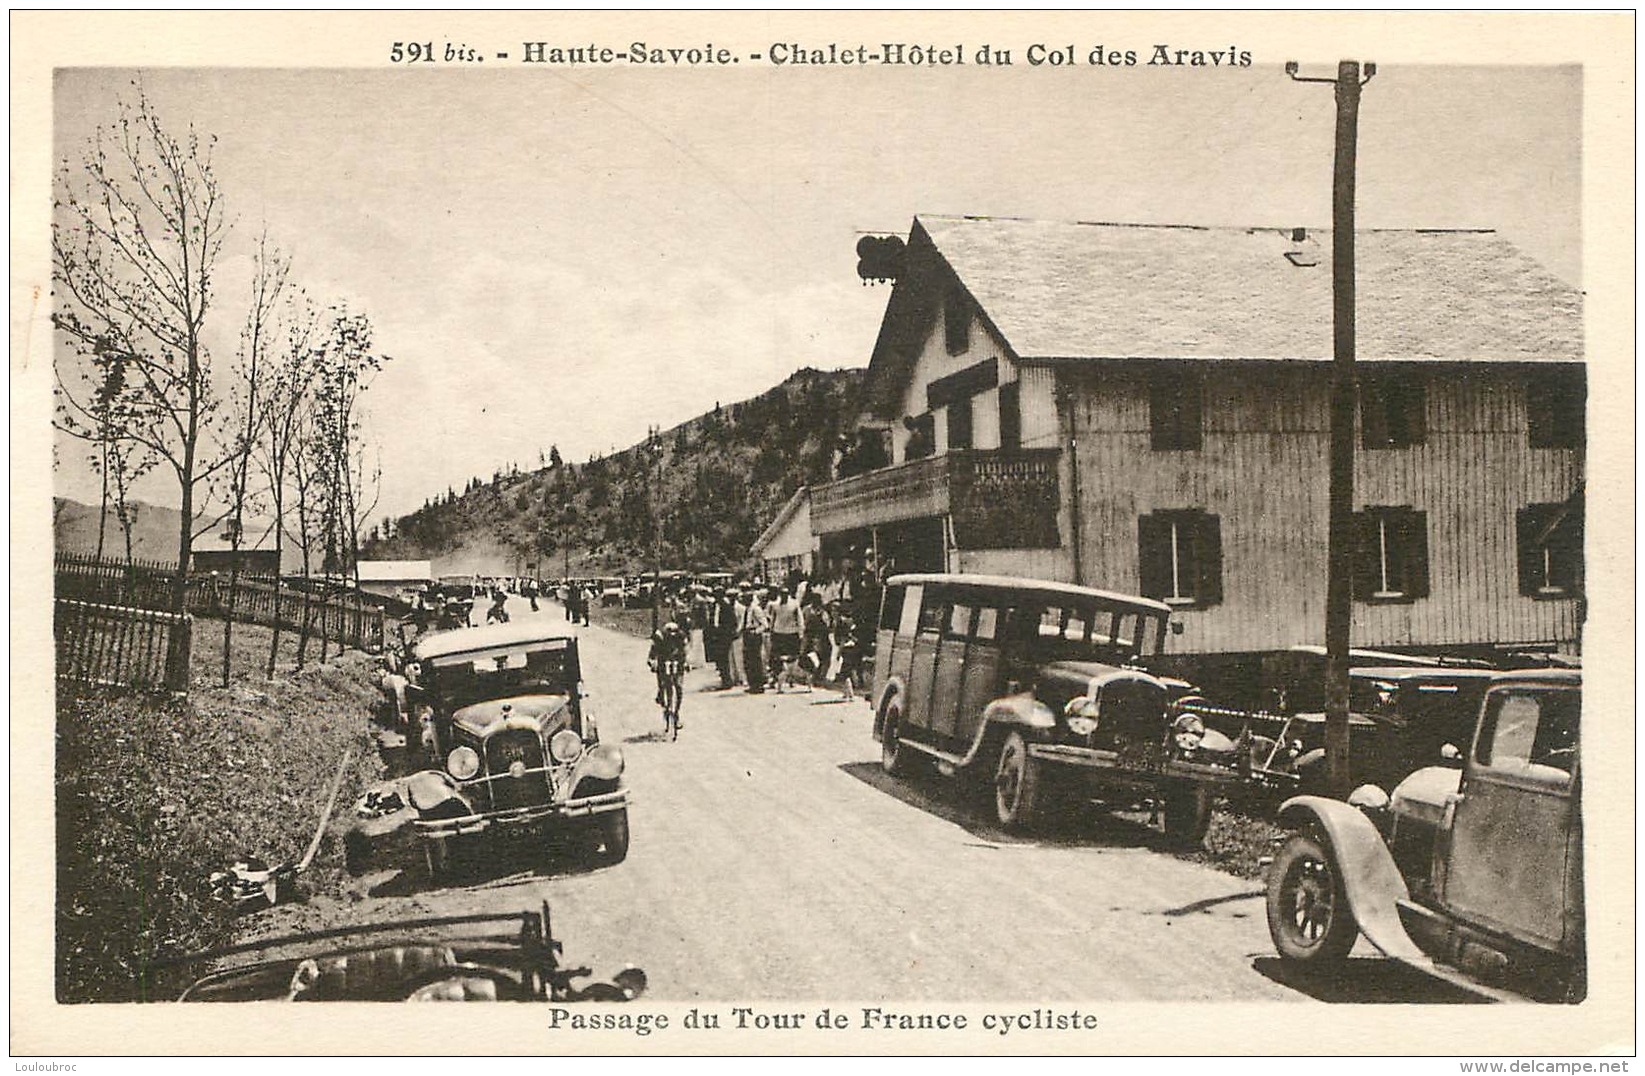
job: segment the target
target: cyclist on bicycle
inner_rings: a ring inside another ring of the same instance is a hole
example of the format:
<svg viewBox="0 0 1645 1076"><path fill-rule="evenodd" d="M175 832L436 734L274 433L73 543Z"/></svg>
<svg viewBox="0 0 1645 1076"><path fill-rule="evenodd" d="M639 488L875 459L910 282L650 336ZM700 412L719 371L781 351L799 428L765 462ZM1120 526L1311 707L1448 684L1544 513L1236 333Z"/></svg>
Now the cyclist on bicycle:
<svg viewBox="0 0 1645 1076"><path fill-rule="evenodd" d="M686 667L687 636L678 623L671 619L653 634L647 663L656 674L658 687L656 699L663 712L666 733L675 738L681 726L679 714L683 691L683 677Z"/></svg>

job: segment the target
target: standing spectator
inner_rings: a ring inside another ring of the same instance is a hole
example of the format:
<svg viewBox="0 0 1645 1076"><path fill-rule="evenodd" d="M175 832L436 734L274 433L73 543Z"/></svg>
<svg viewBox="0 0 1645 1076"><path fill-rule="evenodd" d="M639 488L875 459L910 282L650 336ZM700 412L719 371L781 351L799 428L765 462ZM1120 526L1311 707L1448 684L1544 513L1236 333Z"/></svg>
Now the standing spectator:
<svg viewBox="0 0 1645 1076"><path fill-rule="evenodd" d="M845 702L855 698L856 679L859 675L861 650L857 634L857 627L849 611L836 601L830 611L835 614L832 626L832 639L835 649L837 668L836 676Z"/></svg>
<svg viewBox="0 0 1645 1076"><path fill-rule="evenodd" d="M769 672L780 694L785 681L791 679L794 665L800 657L801 627L801 607L795 592L796 585L791 583L788 588L778 591L770 606L771 650Z"/></svg>
<svg viewBox="0 0 1645 1076"><path fill-rule="evenodd" d="M730 688L733 684L731 665L731 637L735 619L735 604L724 590L717 588L711 596L711 601L705 610L704 637L705 656L719 671L721 690Z"/></svg>
<svg viewBox="0 0 1645 1076"><path fill-rule="evenodd" d="M574 622L577 618L575 610L579 588L575 582L568 580L564 589L564 597L565 619L569 622Z"/></svg>
<svg viewBox="0 0 1645 1076"><path fill-rule="evenodd" d="M770 627L770 619L763 603L751 595L751 600L743 607L739 621L739 637L742 647L749 694L760 694L764 692L765 679L762 648Z"/></svg>
<svg viewBox="0 0 1645 1076"><path fill-rule="evenodd" d="M746 584L741 586L732 594L728 595L732 604L731 618L726 627L728 660L732 685L737 686L745 685L747 681L746 668L741 630L750 600Z"/></svg>
<svg viewBox="0 0 1645 1076"><path fill-rule="evenodd" d="M583 626L588 626L590 622L590 611L592 588L579 585L576 589L580 621Z"/></svg>
<svg viewBox="0 0 1645 1076"><path fill-rule="evenodd" d="M832 649L830 637L831 624L819 590L811 589L807 593L801 607L801 619L802 651L801 664L806 673L808 687L826 679L832 656Z"/></svg>

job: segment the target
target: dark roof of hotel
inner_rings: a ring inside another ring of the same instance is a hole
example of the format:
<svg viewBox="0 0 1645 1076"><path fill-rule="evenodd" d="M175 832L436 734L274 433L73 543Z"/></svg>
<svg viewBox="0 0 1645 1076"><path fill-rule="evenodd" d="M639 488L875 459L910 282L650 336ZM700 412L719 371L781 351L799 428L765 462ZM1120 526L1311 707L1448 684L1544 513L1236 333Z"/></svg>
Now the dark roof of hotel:
<svg viewBox="0 0 1645 1076"><path fill-rule="evenodd" d="M915 233L922 229L1017 357L1026 359L1113 358L1328 360L1332 355L1331 232L1311 230L1296 242L1290 229L1143 225L921 215ZM1368 361L1579 362L1583 360L1582 293L1562 282L1500 235L1488 230L1362 230L1356 233L1357 357Z"/></svg>

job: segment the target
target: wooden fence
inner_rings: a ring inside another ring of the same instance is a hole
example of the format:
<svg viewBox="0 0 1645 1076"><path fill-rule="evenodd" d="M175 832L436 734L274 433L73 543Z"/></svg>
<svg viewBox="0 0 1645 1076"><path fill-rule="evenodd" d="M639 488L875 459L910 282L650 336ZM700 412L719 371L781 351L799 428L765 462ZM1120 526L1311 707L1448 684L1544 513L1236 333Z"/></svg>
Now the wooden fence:
<svg viewBox="0 0 1645 1076"><path fill-rule="evenodd" d="M164 611L108 605L60 598L54 602L54 629L57 679L84 686L116 686L186 693L189 675L192 617Z"/></svg>
<svg viewBox="0 0 1645 1076"><path fill-rule="evenodd" d="M239 578L233 600L235 621L270 626L279 625L283 631L301 632L306 621L310 637L332 639L346 646L373 652L381 651L384 638L384 614L366 603L359 594L323 595L289 586L276 587L274 578L248 575ZM59 553L55 560L56 598L106 606L163 611L172 611L177 571L172 565L138 560L132 564L90 556ZM229 578L223 573L191 573L186 580L185 611L200 616L225 619L230 607Z"/></svg>

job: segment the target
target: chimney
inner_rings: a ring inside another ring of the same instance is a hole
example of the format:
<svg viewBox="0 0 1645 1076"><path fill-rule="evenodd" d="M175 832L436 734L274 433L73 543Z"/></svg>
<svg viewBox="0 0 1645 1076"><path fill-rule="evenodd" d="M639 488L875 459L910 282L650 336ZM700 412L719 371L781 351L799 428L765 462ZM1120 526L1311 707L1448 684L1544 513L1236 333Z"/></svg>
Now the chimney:
<svg viewBox="0 0 1645 1076"><path fill-rule="evenodd" d="M1305 227L1296 227L1291 230L1291 241L1299 243L1307 240L1307 232Z"/></svg>

